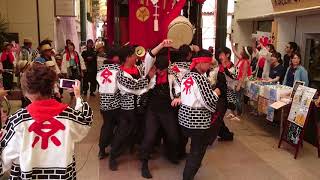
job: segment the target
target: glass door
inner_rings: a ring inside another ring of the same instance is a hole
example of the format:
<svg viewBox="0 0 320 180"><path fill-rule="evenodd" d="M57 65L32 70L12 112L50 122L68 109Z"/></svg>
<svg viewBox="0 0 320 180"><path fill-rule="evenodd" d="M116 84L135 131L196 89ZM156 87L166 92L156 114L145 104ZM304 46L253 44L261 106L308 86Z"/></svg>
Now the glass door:
<svg viewBox="0 0 320 180"><path fill-rule="evenodd" d="M305 59L304 64L309 73L310 86L315 88L320 89L320 43L320 34L309 34L305 36L306 38L305 45Z"/></svg>

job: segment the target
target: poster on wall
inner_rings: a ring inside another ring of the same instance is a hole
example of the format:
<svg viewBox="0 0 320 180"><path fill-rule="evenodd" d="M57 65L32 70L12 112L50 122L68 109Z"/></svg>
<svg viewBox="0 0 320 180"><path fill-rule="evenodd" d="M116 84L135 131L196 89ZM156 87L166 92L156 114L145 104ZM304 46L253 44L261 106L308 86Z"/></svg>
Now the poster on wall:
<svg viewBox="0 0 320 180"><path fill-rule="evenodd" d="M305 122L307 117L310 105L315 94L317 90L315 89L299 85L293 99L292 104L289 115L288 120L293 123L294 123L300 127L304 127Z"/></svg>
<svg viewBox="0 0 320 180"><path fill-rule="evenodd" d="M258 43L266 44L273 43L272 40L272 33L268 32L257 31L257 33L256 34L252 34L252 38L256 39L257 43L260 44Z"/></svg>

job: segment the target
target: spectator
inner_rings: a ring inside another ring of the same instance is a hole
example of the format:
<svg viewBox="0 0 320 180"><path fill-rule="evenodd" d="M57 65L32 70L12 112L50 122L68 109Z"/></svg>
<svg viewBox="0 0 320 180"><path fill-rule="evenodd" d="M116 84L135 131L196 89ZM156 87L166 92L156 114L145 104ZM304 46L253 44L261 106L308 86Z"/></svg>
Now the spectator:
<svg viewBox="0 0 320 180"><path fill-rule="evenodd" d="M94 51L94 47L93 40L89 39L87 42L87 46L86 50L82 52L82 56L84 60L86 67L87 71L84 74L83 95L87 95L87 91L89 90L89 82L90 84L90 96L95 96L94 92L96 91L97 81L96 82L97 68L97 55L95 49Z"/></svg>
<svg viewBox="0 0 320 180"><path fill-rule="evenodd" d="M269 75L269 78L265 81L269 82L273 82L274 83L278 82L282 84L285 73L285 70L283 66L280 62L282 61L281 58L281 54L277 52L275 53L273 53L271 57L271 67Z"/></svg>
<svg viewBox="0 0 320 180"><path fill-rule="evenodd" d="M10 43L6 42L4 44L4 48L2 52L1 54L0 52L0 59L2 64L3 70L2 68L3 86L5 90L9 90L13 89L13 73L16 61L16 59L12 49L13 47L14 46Z"/></svg>
<svg viewBox="0 0 320 180"><path fill-rule="evenodd" d="M308 73L306 70L301 64L301 54L299 53L294 53L293 56L292 62L289 68L287 69L283 84L288 86L293 87L295 81L301 81L305 82L305 86L309 86Z"/></svg>
<svg viewBox="0 0 320 180"><path fill-rule="evenodd" d="M284 60L283 65L286 70L291 64L291 60L293 57L293 53L298 52L299 50L298 45L294 42L290 42L286 45L285 50L286 54L284 56Z"/></svg>

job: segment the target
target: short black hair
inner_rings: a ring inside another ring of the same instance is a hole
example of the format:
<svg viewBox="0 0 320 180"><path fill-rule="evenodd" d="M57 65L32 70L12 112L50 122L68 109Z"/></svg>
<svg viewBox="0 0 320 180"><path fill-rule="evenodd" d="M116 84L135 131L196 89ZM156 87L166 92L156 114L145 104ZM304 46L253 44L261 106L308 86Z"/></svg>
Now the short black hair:
<svg viewBox="0 0 320 180"><path fill-rule="evenodd" d="M208 50L203 49L199 51L197 55L197 57L213 57L213 54Z"/></svg>
<svg viewBox="0 0 320 180"><path fill-rule="evenodd" d="M125 63L127 57L129 57L135 54L135 47L130 45L129 45L122 47L119 52L120 63L122 64Z"/></svg>
<svg viewBox="0 0 320 180"><path fill-rule="evenodd" d="M51 46L53 45L51 43L53 42L51 40L45 39L46 40L42 40L39 45L39 47L43 46L43 45L47 44Z"/></svg>
<svg viewBox="0 0 320 180"><path fill-rule="evenodd" d="M271 57L272 57L276 58L279 63L282 63L281 55L282 57L281 53L277 52L273 52L275 53L272 53Z"/></svg>
<svg viewBox="0 0 320 180"><path fill-rule="evenodd" d="M179 51L181 59L185 59L190 55L188 54L192 53L192 51L189 45L183 44L185 45L183 45L179 47Z"/></svg>
<svg viewBox="0 0 320 180"><path fill-rule="evenodd" d="M164 70L164 69L168 68L169 64L168 56L166 55L161 55L156 57L155 67L160 70Z"/></svg>
<svg viewBox="0 0 320 180"><path fill-rule="evenodd" d="M299 48L297 44L298 43L292 42L287 43L290 45L290 49L294 50L292 51L294 52L298 52Z"/></svg>
<svg viewBox="0 0 320 180"><path fill-rule="evenodd" d="M218 50L218 56L222 53L226 54L225 55L229 54L228 60L229 59L230 61L231 55L231 49L230 49L227 47L223 47L219 49Z"/></svg>
<svg viewBox="0 0 320 180"><path fill-rule="evenodd" d="M87 41L87 45L89 43L94 43L92 39L88 39Z"/></svg>
<svg viewBox="0 0 320 180"><path fill-rule="evenodd" d="M108 48L107 54L107 58L110 59L111 59L116 56L119 56L119 49L114 47L113 47L109 49Z"/></svg>

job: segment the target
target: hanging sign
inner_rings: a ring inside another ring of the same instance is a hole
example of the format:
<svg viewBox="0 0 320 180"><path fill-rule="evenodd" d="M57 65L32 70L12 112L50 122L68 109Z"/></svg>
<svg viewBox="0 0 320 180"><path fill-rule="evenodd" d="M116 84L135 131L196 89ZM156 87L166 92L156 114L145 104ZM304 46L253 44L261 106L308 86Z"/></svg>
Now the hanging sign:
<svg viewBox="0 0 320 180"><path fill-rule="evenodd" d="M73 17L77 16L75 14L75 0L56 0L54 1L55 5L55 16L60 16Z"/></svg>

